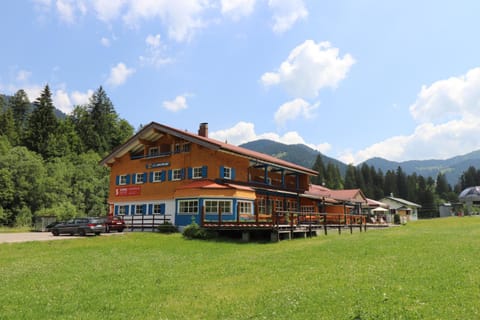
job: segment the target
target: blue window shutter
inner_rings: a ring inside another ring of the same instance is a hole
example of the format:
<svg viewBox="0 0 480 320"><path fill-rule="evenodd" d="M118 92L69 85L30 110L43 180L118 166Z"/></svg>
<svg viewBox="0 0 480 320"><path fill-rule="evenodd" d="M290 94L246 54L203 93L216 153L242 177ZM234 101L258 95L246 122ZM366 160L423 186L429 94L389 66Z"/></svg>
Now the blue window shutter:
<svg viewBox="0 0 480 320"><path fill-rule="evenodd" d="M172 179L172 170L168 170L168 181L171 181Z"/></svg>
<svg viewBox="0 0 480 320"><path fill-rule="evenodd" d="M120 178L117 174L116 179L116 185L119 185L120 179Z"/></svg>
<svg viewBox="0 0 480 320"><path fill-rule="evenodd" d="M233 168L231 168L231 180L235 180L235 169Z"/></svg>
<svg viewBox="0 0 480 320"><path fill-rule="evenodd" d="M220 178L224 178L224 166L220 166Z"/></svg>
<svg viewBox="0 0 480 320"><path fill-rule="evenodd" d="M160 212L161 214L165 214L165 204L160 204Z"/></svg>
<svg viewBox="0 0 480 320"><path fill-rule="evenodd" d="M147 173L144 173L143 176L143 182L146 183L147 181Z"/></svg>
<svg viewBox="0 0 480 320"><path fill-rule="evenodd" d="M135 184L136 182L136 174L132 174L132 184Z"/></svg>
<svg viewBox="0 0 480 320"><path fill-rule="evenodd" d="M129 205L125 206L125 215L128 215L129 213L129 206L127 206Z"/></svg>
<svg viewBox="0 0 480 320"><path fill-rule="evenodd" d="M149 179L150 182L153 182L154 173L152 172L150 172L149 175L150 176Z"/></svg>
<svg viewBox="0 0 480 320"><path fill-rule="evenodd" d="M166 174L165 171L162 171L160 175L160 179L161 181L165 181L166 179L165 178Z"/></svg>
<svg viewBox="0 0 480 320"><path fill-rule="evenodd" d="M148 207L148 212L149 214L153 214L153 204L149 204Z"/></svg>
<svg viewBox="0 0 480 320"><path fill-rule="evenodd" d="M193 177L193 170L190 166L188 169L187 167L188 175L188 179L192 179Z"/></svg>
<svg viewBox="0 0 480 320"><path fill-rule="evenodd" d="M126 175L126 184L130 184L130 175Z"/></svg>
<svg viewBox="0 0 480 320"><path fill-rule="evenodd" d="M114 210L114 214L117 215L118 215L119 208L118 205L115 205Z"/></svg>
<svg viewBox="0 0 480 320"><path fill-rule="evenodd" d="M135 210L135 205L131 205L131 215L134 215L136 213Z"/></svg>
<svg viewBox="0 0 480 320"><path fill-rule="evenodd" d="M208 168L207 166L203 166L202 169L202 176L203 178L207 178L208 172Z"/></svg>
<svg viewBox="0 0 480 320"><path fill-rule="evenodd" d="M144 215L147 214L148 214L147 209L147 205L145 204L143 205L142 206L142 211Z"/></svg>
<svg viewBox="0 0 480 320"><path fill-rule="evenodd" d="M180 178L181 180L185 179L185 168L182 168L180 171Z"/></svg>

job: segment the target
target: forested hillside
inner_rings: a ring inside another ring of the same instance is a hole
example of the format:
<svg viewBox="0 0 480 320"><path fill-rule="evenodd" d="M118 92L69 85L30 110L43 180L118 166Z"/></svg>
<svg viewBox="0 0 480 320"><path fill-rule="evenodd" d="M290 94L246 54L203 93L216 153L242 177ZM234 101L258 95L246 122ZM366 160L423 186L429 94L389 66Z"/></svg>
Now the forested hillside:
<svg viewBox="0 0 480 320"><path fill-rule="evenodd" d="M108 193L108 170L98 165L101 158L132 135L134 130L126 120L120 119L104 89L100 86L91 96L88 104L76 106L71 115L59 117L53 103L50 89L47 84L40 94L32 104L24 90L18 90L13 97L0 96L0 225L19 226L30 225L36 216L53 215L61 219L77 216L106 214L106 201Z"/></svg>

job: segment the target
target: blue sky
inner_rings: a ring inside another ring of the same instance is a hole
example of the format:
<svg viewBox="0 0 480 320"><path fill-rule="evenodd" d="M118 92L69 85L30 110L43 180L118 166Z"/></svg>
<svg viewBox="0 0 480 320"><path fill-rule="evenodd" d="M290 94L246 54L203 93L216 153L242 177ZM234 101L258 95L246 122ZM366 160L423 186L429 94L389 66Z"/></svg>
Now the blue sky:
<svg viewBox="0 0 480 320"><path fill-rule="evenodd" d="M0 19L2 46L0 53L0 93L13 94L19 89L25 89L31 101L35 100L47 82L53 93L55 106L68 114L75 105L87 103L89 95L100 86L104 87L120 116L137 128L152 121L193 132L197 132L199 123L208 121L210 136L236 145L264 137L286 143L304 143L332 157L354 165L375 155L391 160L443 159L480 149L480 43L478 39L480 2L461 0L457 1L289 0L57 0L3 1Z"/></svg>

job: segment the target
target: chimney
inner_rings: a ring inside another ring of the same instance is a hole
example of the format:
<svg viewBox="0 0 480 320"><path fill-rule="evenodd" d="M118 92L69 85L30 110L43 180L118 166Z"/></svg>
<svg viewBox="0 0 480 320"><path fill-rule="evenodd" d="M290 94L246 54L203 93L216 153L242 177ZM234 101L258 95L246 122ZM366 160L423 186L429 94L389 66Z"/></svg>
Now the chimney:
<svg viewBox="0 0 480 320"><path fill-rule="evenodd" d="M203 137L208 138L208 123L200 123L199 129L198 131L198 135Z"/></svg>

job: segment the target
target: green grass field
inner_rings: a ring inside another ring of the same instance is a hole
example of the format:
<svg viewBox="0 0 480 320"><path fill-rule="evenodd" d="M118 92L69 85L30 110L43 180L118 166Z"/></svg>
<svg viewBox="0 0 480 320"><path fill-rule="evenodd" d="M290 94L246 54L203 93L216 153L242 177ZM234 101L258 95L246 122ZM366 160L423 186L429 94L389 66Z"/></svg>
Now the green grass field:
<svg viewBox="0 0 480 320"><path fill-rule="evenodd" d="M127 233L123 235L92 237L72 240L11 244L0 244L0 319L480 319L480 217L464 217L414 222L404 226L381 230L338 234L334 232L313 238L271 243L247 243L185 240L179 234L165 235L154 233Z"/></svg>

